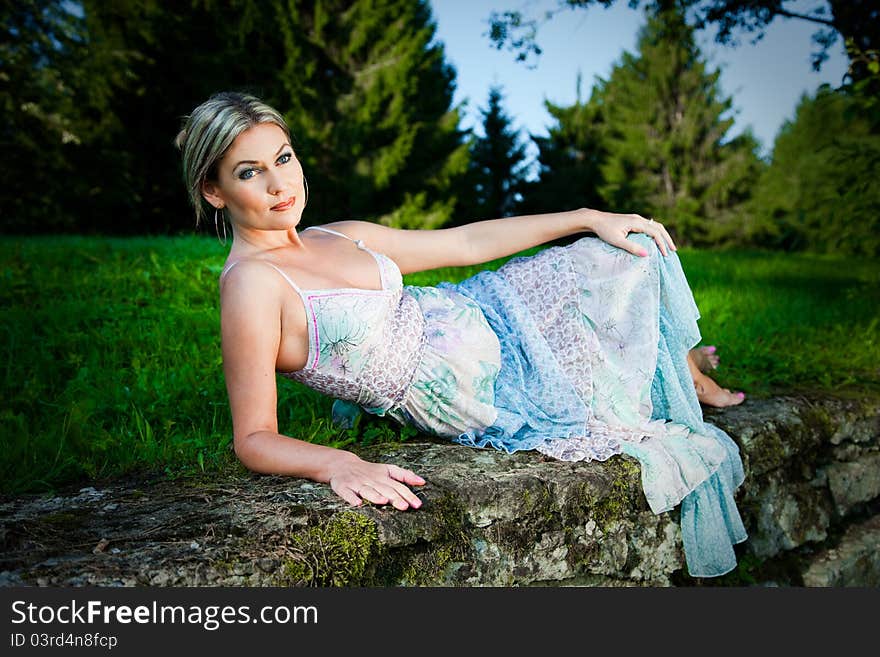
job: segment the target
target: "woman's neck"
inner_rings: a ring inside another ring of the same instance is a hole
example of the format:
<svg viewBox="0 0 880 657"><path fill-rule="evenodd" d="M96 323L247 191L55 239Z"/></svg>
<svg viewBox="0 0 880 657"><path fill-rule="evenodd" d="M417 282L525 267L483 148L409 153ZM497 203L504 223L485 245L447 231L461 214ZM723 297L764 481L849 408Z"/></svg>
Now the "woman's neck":
<svg viewBox="0 0 880 657"><path fill-rule="evenodd" d="M249 229L233 226L233 241L230 251L230 256L239 257L248 257L267 254L280 249L287 251L293 250L303 252L306 247L295 227L284 230L269 231Z"/></svg>

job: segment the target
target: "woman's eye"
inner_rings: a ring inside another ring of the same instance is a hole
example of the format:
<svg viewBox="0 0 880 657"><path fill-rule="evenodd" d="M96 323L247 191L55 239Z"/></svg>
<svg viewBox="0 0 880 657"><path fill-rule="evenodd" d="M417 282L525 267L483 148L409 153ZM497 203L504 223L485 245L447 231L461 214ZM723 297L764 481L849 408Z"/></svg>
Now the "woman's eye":
<svg viewBox="0 0 880 657"><path fill-rule="evenodd" d="M257 172L253 169L245 169L239 175L240 180L246 180L251 179L255 174Z"/></svg>
<svg viewBox="0 0 880 657"><path fill-rule="evenodd" d="M277 162L280 164L285 164L289 162L292 158L292 153L284 153L278 158Z"/></svg>

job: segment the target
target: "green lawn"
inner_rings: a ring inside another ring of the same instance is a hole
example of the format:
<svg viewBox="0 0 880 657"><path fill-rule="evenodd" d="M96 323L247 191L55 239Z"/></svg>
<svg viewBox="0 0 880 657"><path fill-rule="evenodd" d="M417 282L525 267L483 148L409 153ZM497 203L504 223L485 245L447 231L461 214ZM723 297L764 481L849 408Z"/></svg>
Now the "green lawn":
<svg viewBox="0 0 880 657"><path fill-rule="evenodd" d="M145 470L159 470L173 476L240 468L231 451L231 426L222 371L216 281L228 250L212 238L195 237L112 239L71 237L0 239L0 308L5 366L2 381L0 492L8 495ZM744 390L752 397L771 395L781 391L821 389L846 394L880 390L880 344L877 339L880 302L880 265L875 262L805 255L682 250L680 255L703 317L700 324L705 344L717 344L723 362L716 378L725 386ZM338 431L328 422L331 400L279 377L279 430L300 438L335 445L390 439L400 432L389 422L370 416L351 431ZM422 285L468 277L479 268L429 272L406 277L406 283Z"/></svg>

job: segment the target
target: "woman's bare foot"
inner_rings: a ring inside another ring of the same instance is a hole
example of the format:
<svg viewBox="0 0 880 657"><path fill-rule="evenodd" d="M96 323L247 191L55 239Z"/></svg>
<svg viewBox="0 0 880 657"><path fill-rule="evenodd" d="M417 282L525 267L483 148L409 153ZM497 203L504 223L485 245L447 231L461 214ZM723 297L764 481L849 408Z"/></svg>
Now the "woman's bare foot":
<svg viewBox="0 0 880 657"><path fill-rule="evenodd" d="M687 361L699 402L712 407L723 407L741 404L745 398L745 394L739 391L733 392L726 388L722 388L712 379L700 371L694 358L693 357L693 350L688 354Z"/></svg>
<svg viewBox="0 0 880 657"><path fill-rule="evenodd" d="M717 368L719 364L719 358L716 353L716 348L713 344L708 346L698 347L690 350L689 354L693 359L700 371L704 373L708 373Z"/></svg>
<svg viewBox="0 0 880 657"><path fill-rule="evenodd" d="M717 383L707 376L702 375L700 379L695 379L694 384L698 398L701 403L706 405L720 408L739 404L743 402L746 395L742 392L732 392L726 388L721 388Z"/></svg>

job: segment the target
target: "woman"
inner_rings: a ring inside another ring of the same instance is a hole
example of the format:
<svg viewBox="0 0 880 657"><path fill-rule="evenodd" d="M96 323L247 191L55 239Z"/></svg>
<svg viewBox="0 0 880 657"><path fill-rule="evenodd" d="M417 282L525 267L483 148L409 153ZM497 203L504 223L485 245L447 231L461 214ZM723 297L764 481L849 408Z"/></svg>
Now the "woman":
<svg viewBox="0 0 880 657"><path fill-rule="evenodd" d="M276 372L376 413L465 444L507 450L533 449L562 460L604 460L621 451L639 458L648 503L657 514L682 503L683 539L691 575L711 577L735 566L732 544L746 538L732 497L743 476L737 448L723 432L703 422L699 402L721 407L742 402L743 395L723 389L702 372L688 350L699 341L696 309L665 227L652 219L587 210L489 220L444 230L398 230L367 222L344 221L297 231L307 199L307 184L281 115L254 97L234 93L217 94L192 111L176 141L183 154L184 176L198 221L207 206L232 224L233 242L220 281L223 362L233 421L235 453L252 471L305 477L326 484L353 506L366 501L403 510L422 505L410 488L426 483L416 473L393 465L366 462L350 452L304 442L279 434L276 413ZM496 272L483 272L457 285L403 287L401 274L444 267L479 264L581 231L595 233L568 246L547 248L534 257L513 259Z"/></svg>

